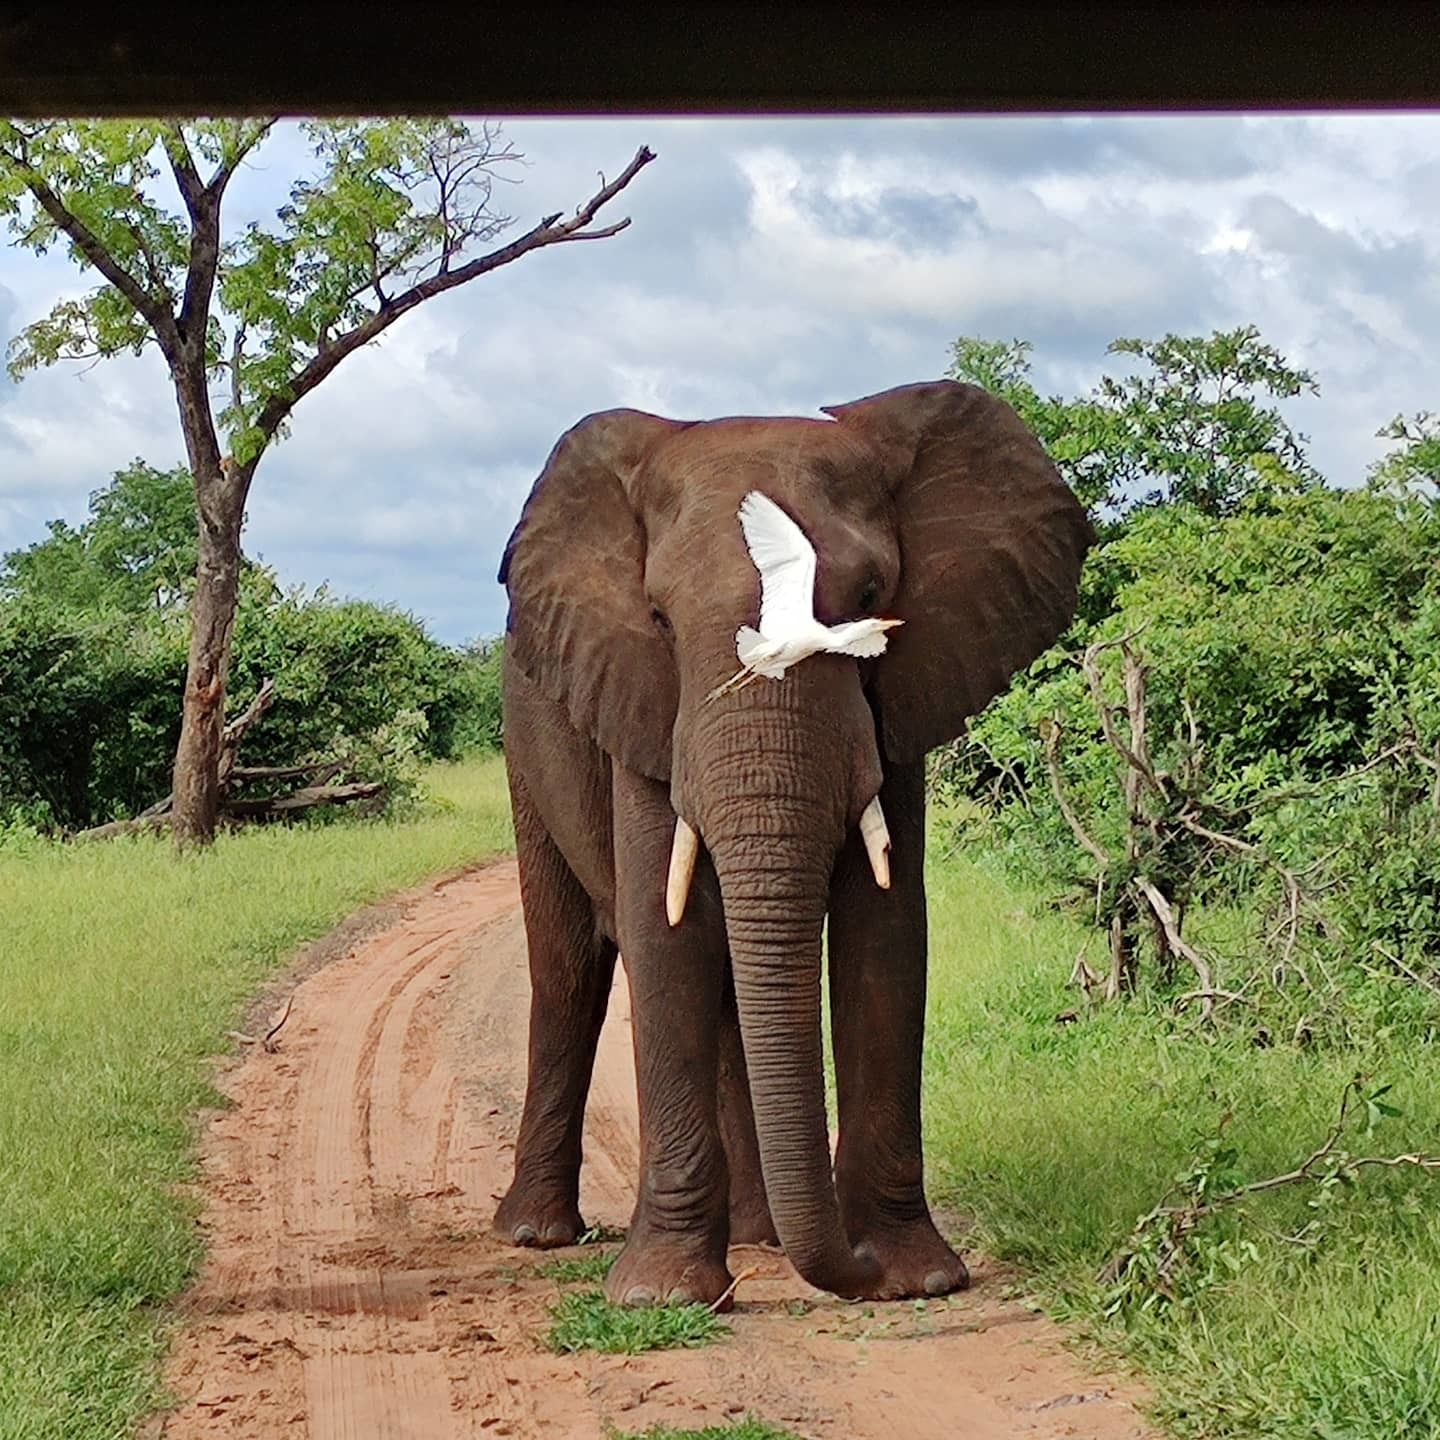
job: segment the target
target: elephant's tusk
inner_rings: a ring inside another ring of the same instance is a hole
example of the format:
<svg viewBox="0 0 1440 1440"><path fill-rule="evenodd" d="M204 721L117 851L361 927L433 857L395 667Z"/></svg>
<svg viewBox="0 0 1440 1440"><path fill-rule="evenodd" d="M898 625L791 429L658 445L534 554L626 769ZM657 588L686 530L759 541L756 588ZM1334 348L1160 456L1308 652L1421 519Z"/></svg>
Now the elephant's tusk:
<svg viewBox="0 0 1440 1440"><path fill-rule="evenodd" d="M699 848L699 838L696 831L682 818L677 816L666 888L666 914L671 927L678 925L683 917L690 889Z"/></svg>
<svg viewBox="0 0 1440 1440"><path fill-rule="evenodd" d="M881 889L890 889L890 871L888 854L890 847L890 838L878 795L866 807L860 819L859 827L877 884Z"/></svg>

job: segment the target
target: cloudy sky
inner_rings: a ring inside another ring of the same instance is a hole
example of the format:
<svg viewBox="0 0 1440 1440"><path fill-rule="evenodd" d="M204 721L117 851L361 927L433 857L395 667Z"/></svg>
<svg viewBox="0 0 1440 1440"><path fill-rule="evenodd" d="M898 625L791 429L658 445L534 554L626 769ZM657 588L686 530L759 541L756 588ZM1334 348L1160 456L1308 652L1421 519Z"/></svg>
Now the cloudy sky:
<svg viewBox="0 0 1440 1440"><path fill-rule="evenodd" d="M1384 447L1373 433L1394 414L1440 405L1440 116L507 120L504 133L527 158L521 184L497 186L497 201L523 225L579 202L645 143L659 154L614 207L635 223L617 239L548 249L428 303L339 370L297 409L291 437L263 461L252 496L245 548L278 567L283 579L402 605L451 642L500 631L505 610L494 572L505 538L554 439L584 414L623 403L680 418L800 412L943 373L957 335L1031 339L1041 388L1074 394L1120 364L1103 353L1113 337L1197 333L1253 321L1288 358L1316 372L1322 392L1289 407L1323 472L1353 484ZM136 455L165 467L182 458L172 399L156 357L0 380L0 551L34 541L49 518L83 519L88 494ZM88 283L59 252L43 259L0 247L0 338ZM259 150L227 201L235 223L272 208L307 161L293 125Z"/></svg>

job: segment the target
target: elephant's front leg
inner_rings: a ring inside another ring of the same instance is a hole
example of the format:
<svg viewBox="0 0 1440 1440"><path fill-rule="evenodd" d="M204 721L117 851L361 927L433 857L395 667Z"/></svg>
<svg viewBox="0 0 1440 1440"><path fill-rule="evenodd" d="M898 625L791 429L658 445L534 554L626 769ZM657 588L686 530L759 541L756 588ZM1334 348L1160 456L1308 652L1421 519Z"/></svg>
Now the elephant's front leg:
<svg viewBox="0 0 1440 1440"><path fill-rule="evenodd" d="M626 1244L606 1282L610 1299L634 1305L679 1300L715 1302L731 1284L727 1264L729 1180L717 1109L719 1031L726 953L719 891L712 867L703 856L697 865L685 917L672 929L665 915L665 885L675 823L666 786L614 767L617 929L630 991L640 1127L640 1171L636 1206Z"/></svg>
<svg viewBox="0 0 1440 1440"><path fill-rule="evenodd" d="M585 1105L612 982L616 948L599 933L593 904L544 826L521 777L511 770L510 784L531 982L527 1086L515 1154L514 1178L492 1222L495 1233L518 1245L548 1248L573 1244L585 1228L578 1205Z"/></svg>
<svg viewBox="0 0 1440 1440"><path fill-rule="evenodd" d="M829 916L830 978L839 1124L835 1172L841 1210L851 1242L874 1253L884 1268L883 1293L890 1298L944 1294L968 1285L967 1268L936 1231L924 1193L920 1102L922 1049L926 990L927 934L924 883L924 769L918 764L888 770L880 796L892 842L890 890L879 890L858 833L848 841L834 872Z"/></svg>

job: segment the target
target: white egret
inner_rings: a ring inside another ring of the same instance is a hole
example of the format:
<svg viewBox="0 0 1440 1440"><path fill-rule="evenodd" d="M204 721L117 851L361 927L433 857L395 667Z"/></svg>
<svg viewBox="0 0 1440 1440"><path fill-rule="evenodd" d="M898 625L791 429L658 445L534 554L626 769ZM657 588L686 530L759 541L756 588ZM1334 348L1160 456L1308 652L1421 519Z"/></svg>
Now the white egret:
<svg viewBox="0 0 1440 1440"><path fill-rule="evenodd" d="M742 500L738 513L751 559L761 577L761 605L758 629L743 625L736 633L737 656L743 668L707 695L707 702L763 677L779 681L789 667L816 653L825 652L871 658L885 652L888 631L904 622L894 618L868 617L826 626L814 616L816 551L798 524L777 504L759 491L750 491Z"/></svg>
<svg viewBox="0 0 1440 1440"><path fill-rule="evenodd" d="M898 619L869 617L826 627L813 614L817 553L797 523L780 506L758 491L745 495L738 512L750 555L761 577L761 610L758 629L743 625L736 633L737 654L743 669L709 694L707 701L763 677L779 681L789 667L819 651L867 657L882 654L887 645L886 632L904 622ZM700 836L684 818L677 816L665 896L668 924L679 925L685 911L699 849ZM890 838L878 795L868 803L859 820L859 829L877 886L890 889Z"/></svg>

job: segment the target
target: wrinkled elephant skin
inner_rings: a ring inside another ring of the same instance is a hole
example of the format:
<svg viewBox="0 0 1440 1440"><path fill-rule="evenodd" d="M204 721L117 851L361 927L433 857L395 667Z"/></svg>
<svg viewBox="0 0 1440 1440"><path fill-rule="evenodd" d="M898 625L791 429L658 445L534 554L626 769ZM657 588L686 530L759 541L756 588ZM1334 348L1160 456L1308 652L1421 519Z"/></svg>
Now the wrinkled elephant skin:
<svg viewBox="0 0 1440 1440"><path fill-rule="evenodd" d="M642 1143L637 1207L607 1293L629 1303L717 1299L728 1287L727 1244L776 1238L811 1284L849 1298L939 1295L966 1285L966 1268L934 1228L924 1191L919 1103L927 944L924 874L924 760L1068 628L1092 528L1034 436L1003 401L955 381L906 386L806 418L676 422L629 409L588 416L559 440L528 499L500 570L510 598L505 657L504 735L532 977L528 1086L511 1187L495 1217L498 1232L520 1245L568 1245L582 1232L578 1193L585 1098L617 952L623 954L632 1001ZM902 619L876 658L816 653L785 673L706 700L735 669L737 627L757 624L761 583L735 515L748 490L763 492L798 523L817 553L814 616L827 626L869 615ZM827 1136L820 1027L821 939L826 917L840 1136L832 1165Z"/></svg>

